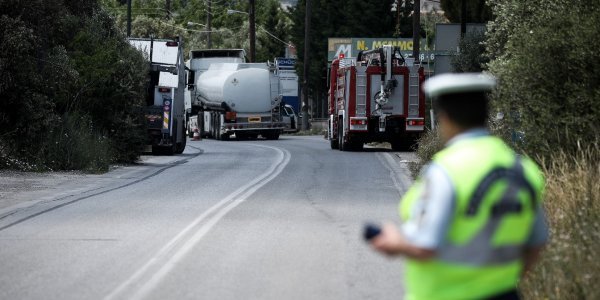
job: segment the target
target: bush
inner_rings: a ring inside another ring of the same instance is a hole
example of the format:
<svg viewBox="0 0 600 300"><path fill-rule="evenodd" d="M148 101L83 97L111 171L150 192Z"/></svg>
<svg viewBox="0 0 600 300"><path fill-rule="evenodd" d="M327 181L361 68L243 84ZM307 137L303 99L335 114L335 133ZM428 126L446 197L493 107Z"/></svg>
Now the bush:
<svg viewBox="0 0 600 300"><path fill-rule="evenodd" d="M48 144L45 148L45 153L41 159L40 163L51 169L70 170L76 169L94 173L103 172L107 171L109 165L113 160L114 153L110 146L110 141L105 134L103 134L93 127L93 123L86 117L64 115L61 121L61 125L49 132Z"/></svg>
<svg viewBox="0 0 600 300"><path fill-rule="evenodd" d="M435 153L441 150L444 146L439 135L439 130L427 130L417 142L418 146L415 153L418 159L417 161L409 166L409 170L411 171L411 175L415 178L418 176L423 166L430 162Z"/></svg>
<svg viewBox="0 0 600 300"><path fill-rule="evenodd" d="M577 155L572 156L563 151L553 154L545 163L546 186L545 207L551 235L549 244L543 253L540 261L533 271L519 286L520 290L526 299L600 299L600 291L596 285L600 280L600 262L597 255L600 248L600 183L600 151L597 144L581 148Z"/></svg>

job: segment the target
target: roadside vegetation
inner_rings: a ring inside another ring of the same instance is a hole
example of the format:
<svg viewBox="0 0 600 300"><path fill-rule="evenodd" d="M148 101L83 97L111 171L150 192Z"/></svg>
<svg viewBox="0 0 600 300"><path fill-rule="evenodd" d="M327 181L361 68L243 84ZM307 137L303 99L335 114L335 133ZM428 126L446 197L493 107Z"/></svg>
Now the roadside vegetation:
<svg viewBox="0 0 600 300"><path fill-rule="evenodd" d="M492 95L492 108L490 129L519 151L533 158L541 165L546 178L545 207L550 229L550 242L533 272L519 284L519 288L524 299L600 299L600 291L595 287L600 280L600 263L597 258L600 241L600 154L599 146L600 118L600 72L600 54L592 48L595 40L600 33L600 8L599 3L579 0L518 1L503 0L489 2L493 17L489 23L484 37L468 36L460 43L469 51L461 51L453 60L456 71L488 71L498 77L500 86ZM418 171L442 145L434 132L427 132L420 141L417 153L419 164L413 171Z"/></svg>
<svg viewBox="0 0 600 300"><path fill-rule="evenodd" d="M42 171L78 169L93 172L106 171L110 162L132 162L137 158L143 139L143 120L140 113L146 65L142 56L127 44L109 16L95 1L53 1L34 0L30 1L0 1L0 95L0 168Z"/></svg>

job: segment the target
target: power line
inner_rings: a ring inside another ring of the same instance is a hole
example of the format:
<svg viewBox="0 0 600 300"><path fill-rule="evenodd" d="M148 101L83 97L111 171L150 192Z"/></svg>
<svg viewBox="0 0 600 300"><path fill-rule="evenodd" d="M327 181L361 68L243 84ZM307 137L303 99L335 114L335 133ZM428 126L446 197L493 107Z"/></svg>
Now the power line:
<svg viewBox="0 0 600 300"><path fill-rule="evenodd" d="M269 35L273 38L280 42L289 47L294 47L293 45L286 42L282 40L259 25L257 27Z"/></svg>

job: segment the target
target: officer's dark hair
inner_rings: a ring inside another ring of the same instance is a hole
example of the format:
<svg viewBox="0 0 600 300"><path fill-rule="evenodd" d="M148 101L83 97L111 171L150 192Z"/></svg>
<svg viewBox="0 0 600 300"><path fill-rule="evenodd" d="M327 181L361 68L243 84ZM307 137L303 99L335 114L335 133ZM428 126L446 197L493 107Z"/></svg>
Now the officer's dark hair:
<svg viewBox="0 0 600 300"><path fill-rule="evenodd" d="M444 112L448 117L451 120L461 127L466 128L482 127L485 126L488 118L488 100L487 93L478 91L479 92L468 92L445 94L440 95L434 102L434 110L437 112Z"/></svg>

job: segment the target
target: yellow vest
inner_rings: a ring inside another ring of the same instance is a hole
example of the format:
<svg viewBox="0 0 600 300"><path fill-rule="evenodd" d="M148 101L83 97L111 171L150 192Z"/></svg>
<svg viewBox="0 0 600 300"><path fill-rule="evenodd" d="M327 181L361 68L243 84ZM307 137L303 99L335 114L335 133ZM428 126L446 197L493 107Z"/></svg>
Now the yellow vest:
<svg viewBox="0 0 600 300"><path fill-rule="evenodd" d="M445 169L454 188L455 208L448 230L435 258L427 261L407 260L405 280L408 300L419 299L479 299L498 294L515 288L522 269L522 249L531 232L537 205L541 205L541 195L543 190L544 180L541 172L533 161L518 156L498 138L489 135L457 141L435 155L432 161ZM418 179L405 195L400 203L400 215L403 220L409 219L413 206L422 194L422 180Z"/></svg>

